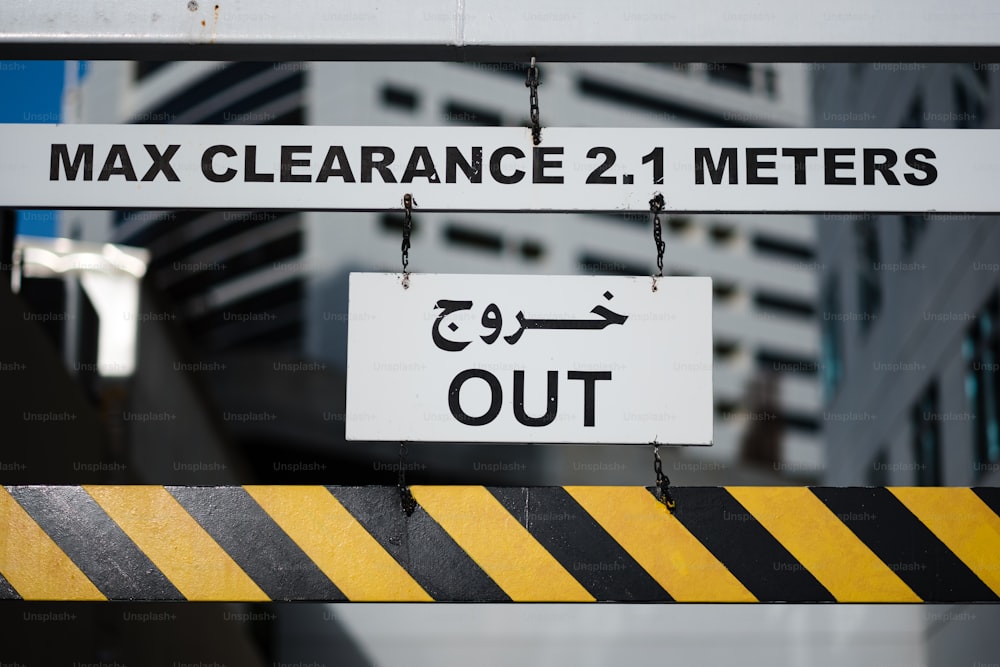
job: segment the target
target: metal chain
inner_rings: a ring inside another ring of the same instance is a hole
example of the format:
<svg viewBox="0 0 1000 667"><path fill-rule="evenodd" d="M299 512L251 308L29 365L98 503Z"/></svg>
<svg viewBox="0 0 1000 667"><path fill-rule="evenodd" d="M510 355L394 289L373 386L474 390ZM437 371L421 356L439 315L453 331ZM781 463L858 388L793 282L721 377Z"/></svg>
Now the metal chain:
<svg viewBox="0 0 1000 667"><path fill-rule="evenodd" d="M416 502L406 482L405 476L406 468L406 461L408 454L408 450L404 442L400 442L398 473L398 481L397 481L402 511L408 517L412 515L416 508Z"/></svg>
<svg viewBox="0 0 1000 667"><path fill-rule="evenodd" d="M658 499L671 513L675 509L676 503L669 491L670 481L668 477L662 472L662 461L659 455L659 445L655 443L653 452L654 458L654 470L656 477L656 485L658 493Z"/></svg>
<svg viewBox="0 0 1000 667"><path fill-rule="evenodd" d="M528 70L525 85L530 91L529 99L530 111L530 118L533 142L537 147L541 142L541 130L539 114L538 101L539 71L536 65L536 58L532 57Z"/></svg>
<svg viewBox="0 0 1000 667"><path fill-rule="evenodd" d="M650 209L653 219L653 235L657 253L657 277L662 277L663 273L663 260L665 249L665 243L662 237L662 227L660 219L660 214L665 206L665 201L662 193L658 193L649 201Z"/></svg>
<svg viewBox="0 0 1000 667"><path fill-rule="evenodd" d="M404 210L403 233L401 248L403 283L403 288L408 288L409 284L409 274L408 270L409 256L409 252L411 245L410 239L412 230L412 208L415 202L411 194L407 193L403 197Z"/></svg>

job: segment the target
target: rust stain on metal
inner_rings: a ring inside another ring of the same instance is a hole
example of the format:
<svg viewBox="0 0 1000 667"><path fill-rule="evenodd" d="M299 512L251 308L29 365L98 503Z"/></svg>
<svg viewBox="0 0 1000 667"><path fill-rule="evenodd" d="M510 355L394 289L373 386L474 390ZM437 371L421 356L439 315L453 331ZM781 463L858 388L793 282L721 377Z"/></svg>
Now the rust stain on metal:
<svg viewBox="0 0 1000 667"><path fill-rule="evenodd" d="M199 41L203 40L212 44L216 43L218 34L218 25L221 7L218 3L213 6L212 25L208 26L208 19L204 18L200 20L201 31L199 37ZM200 8L196 0L191 0L188 4L188 9L192 11L198 11ZM204 30L211 31L206 35Z"/></svg>
<svg viewBox="0 0 1000 667"><path fill-rule="evenodd" d="M220 13L220 5L215 3L213 11L213 25L211 30L210 43L215 43L217 38L217 30L219 21Z"/></svg>

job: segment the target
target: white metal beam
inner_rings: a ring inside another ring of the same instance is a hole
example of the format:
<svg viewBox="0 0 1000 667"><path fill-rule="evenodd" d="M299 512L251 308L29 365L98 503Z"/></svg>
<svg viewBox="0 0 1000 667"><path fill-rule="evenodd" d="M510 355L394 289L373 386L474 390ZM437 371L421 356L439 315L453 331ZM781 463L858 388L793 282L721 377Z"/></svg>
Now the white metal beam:
<svg viewBox="0 0 1000 667"><path fill-rule="evenodd" d="M870 61L903 59L924 62L1000 60L1000 6L993 0L955 0L944 5L936 0L846 0L820 4L795 0L631 0L625 3L572 0L429 0L414 2L407 0L298 0L289 4L267 0L147 0L36 0L24 3L0 2L0 58L176 59L417 60L526 60L533 55L547 61Z"/></svg>

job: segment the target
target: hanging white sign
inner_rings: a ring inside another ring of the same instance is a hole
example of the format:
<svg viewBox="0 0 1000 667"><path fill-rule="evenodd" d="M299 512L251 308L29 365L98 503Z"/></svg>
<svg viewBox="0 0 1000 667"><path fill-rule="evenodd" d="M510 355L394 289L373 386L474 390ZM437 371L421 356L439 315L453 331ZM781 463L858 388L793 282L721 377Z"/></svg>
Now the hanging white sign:
<svg viewBox="0 0 1000 667"><path fill-rule="evenodd" d="M517 211L646 211L655 192L664 194L666 211L844 212L1000 212L1000 130L543 128L541 145L535 146L527 128L112 125L0 125L0 206L22 208L182 208L344 210L383 210L401 207L403 194L412 193L420 210Z"/></svg>
<svg viewBox="0 0 1000 667"><path fill-rule="evenodd" d="M346 433L348 440L473 442L608 443L711 445L713 423L711 278L694 277L660 278L655 291L650 277L444 275L414 274L404 289L400 274L354 273L350 275Z"/></svg>

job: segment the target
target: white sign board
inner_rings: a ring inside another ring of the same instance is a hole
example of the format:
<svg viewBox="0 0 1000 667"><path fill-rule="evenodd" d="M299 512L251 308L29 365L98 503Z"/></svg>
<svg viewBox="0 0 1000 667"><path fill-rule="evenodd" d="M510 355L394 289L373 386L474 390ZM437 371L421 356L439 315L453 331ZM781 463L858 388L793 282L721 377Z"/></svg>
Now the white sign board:
<svg viewBox="0 0 1000 667"><path fill-rule="evenodd" d="M414 274L404 290L400 274L354 273L350 275L346 436L350 440L558 443L609 443L711 445L713 421L712 370L712 279L693 277L660 278L655 292L650 277L444 275Z"/></svg>
<svg viewBox="0 0 1000 667"><path fill-rule="evenodd" d="M1000 130L544 128L541 146L534 146L527 128L112 125L0 125L0 206L16 208L165 208L348 210L384 210L402 207L403 194L412 193L419 210L514 211L647 211L654 193L663 193L667 211L718 212L1000 212Z"/></svg>

